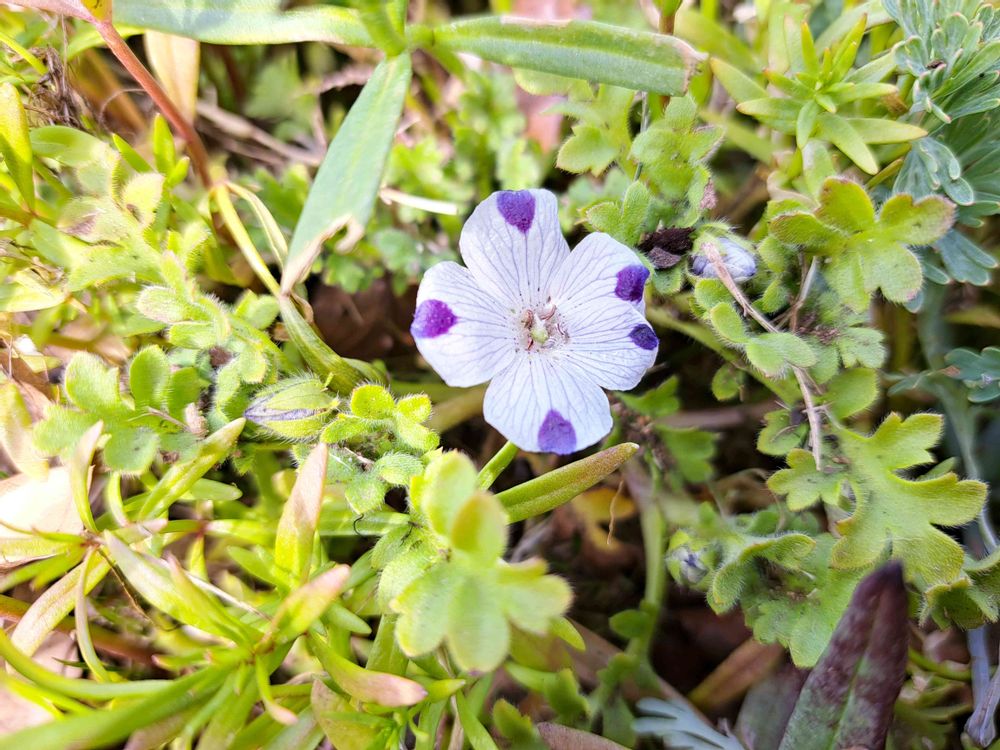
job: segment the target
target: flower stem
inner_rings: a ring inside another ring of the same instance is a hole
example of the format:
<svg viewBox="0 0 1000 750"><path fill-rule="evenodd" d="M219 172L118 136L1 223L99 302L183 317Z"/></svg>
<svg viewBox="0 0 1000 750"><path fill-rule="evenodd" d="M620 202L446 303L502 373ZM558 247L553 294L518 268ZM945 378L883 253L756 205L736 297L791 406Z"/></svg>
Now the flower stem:
<svg viewBox="0 0 1000 750"><path fill-rule="evenodd" d="M518 452L518 447L508 440L505 445L497 452L483 468L478 476L478 485L480 489L486 490L490 488L498 477L510 464Z"/></svg>

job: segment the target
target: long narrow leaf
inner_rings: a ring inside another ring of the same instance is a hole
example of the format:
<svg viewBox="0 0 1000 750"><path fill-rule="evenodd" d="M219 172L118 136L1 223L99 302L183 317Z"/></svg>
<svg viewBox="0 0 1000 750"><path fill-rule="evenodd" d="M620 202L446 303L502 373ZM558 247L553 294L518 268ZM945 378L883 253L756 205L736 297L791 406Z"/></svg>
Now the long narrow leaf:
<svg viewBox="0 0 1000 750"><path fill-rule="evenodd" d="M316 176L292 238L287 262L282 279L282 290L287 293L307 272L321 250L323 242L341 230L346 230L346 237L341 241L340 249L347 249L360 238L372 213L383 170L393 140L411 75L411 62L408 54L402 54L383 62L377 67L339 129Z"/></svg>
<svg viewBox="0 0 1000 750"><path fill-rule="evenodd" d="M683 94L696 64L705 57L680 39L665 35L621 28L590 21L541 22L528 19L508 17L486 17L457 21L433 30L434 44L453 52L468 52L484 59L511 66L672 96Z"/></svg>
<svg viewBox="0 0 1000 750"><path fill-rule="evenodd" d="M285 11L281 0L156 0L114 0L115 23L179 35L215 44L278 44L307 41L364 46L371 45L371 40L356 11L327 5L317 5Z"/></svg>

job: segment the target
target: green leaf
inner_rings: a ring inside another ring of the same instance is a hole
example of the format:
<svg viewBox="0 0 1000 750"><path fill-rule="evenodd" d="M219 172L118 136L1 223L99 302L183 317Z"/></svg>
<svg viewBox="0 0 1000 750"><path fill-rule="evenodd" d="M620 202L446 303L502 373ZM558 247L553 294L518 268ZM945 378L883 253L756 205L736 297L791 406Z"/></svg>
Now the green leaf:
<svg viewBox="0 0 1000 750"><path fill-rule="evenodd" d="M734 535L726 541L724 555L718 568L711 580L708 595L708 602L715 611L720 612L728 610L736 604L744 590L758 574L756 569L757 561L767 561L786 568L795 569L814 547L815 541L810 537L801 533L787 532L764 536L749 534Z"/></svg>
<svg viewBox="0 0 1000 750"><path fill-rule="evenodd" d="M155 4L143 0L114 0L114 15L116 23L134 27L152 29L215 44L249 45L262 44L284 44L306 41L362 46L371 45L371 40L356 11L330 5L301 7L285 10L282 0L158 0Z"/></svg>
<svg viewBox="0 0 1000 750"><path fill-rule="evenodd" d="M343 589L350 574L350 569L345 565L338 565L318 575L303 585L295 589L283 600L274 616L270 630L265 636L265 640L270 643L272 638L279 643L292 641L306 631L326 612Z"/></svg>
<svg viewBox="0 0 1000 750"><path fill-rule="evenodd" d="M709 318L713 326L721 337L734 344L747 344L750 340L743 319L736 310L733 305L727 302L721 302L713 307L709 312Z"/></svg>
<svg viewBox="0 0 1000 750"><path fill-rule="evenodd" d="M461 508L452 522L449 533L453 550L467 553L476 564L488 565L500 558L506 548L507 542L507 519L502 507L494 495L484 493L475 493Z"/></svg>
<svg viewBox="0 0 1000 750"><path fill-rule="evenodd" d="M768 95L765 88L734 66L714 56L710 62L712 71L729 94L738 104L755 99L766 99Z"/></svg>
<svg viewBox="0 0 1000 750"><path fill-rule="evenodd" d="M566 171L577 174L589 171L596 176L603 172L618 155L619 149L607 136L605 131L592 125L580 124L573 127L573 135L566 140L558 151L556 162L557 167Z"/></svg>
<svg viewBox="0 0 1000 750"><path fill-rule="evenodd" d="M623 443L553 471L498 494L496 498L502 502L511 523L553 510L602 480L620 467L638 450L638 445L631 443Z"/></svg>
<svg viewBox="0 0 1000 750"><path fill-rule="evenodd" d="M832 178L824 182L819 198L820 204L813 214L797 211L780 214L770 221L770 229L773 236L785 243L805 246L811 252L829 258L822 271L830 285L850 308L860 312L867 307L871 294L880 289L889 301L908 302L919 292L923 278L920 262L907 245L929 245L946 233L954 218L954 205L936 196L929 196L914 202L910 195L897 195L887 200L876 219L870 200L861 187L843 178Z"/></svg>
<svg viewBox="0 0 1000 750"><path fill-rule="evenodd" d="M818 136L832 143L865 172L872 175L876 174L879 169L878 163L861 134L856 130L848 119L837 115L825 113L818 117Z"/></svg>
<svg viewBox="0 0 1000 750"><path fill-rule="evenodd" d="M929 245L941 238L953 223L955 207L948 201L937 196L928 196L915 202L911 195L899 194L892 197L883 205L880 215L880 222L886 226L888 230L895 232L906 238L906 244L916 246Z"/></svg>
<svg viewBox="0 0 1000 750"><path fill-rule="evenodd" d="M547 633L555 620L567 611L572 599L572 593L567 583L561 578L554 575L546 575L546 565L541 560L530 560L519 563L503 564L499 570L499 596L504 613L519 629L541 635Z"/></svg>
<svg viewBox="0 0 1000 750"><path fill-rule="evenodd" d="M396 629L397 642L403 651L411 657L427 653L438 647L445 638L451 616L452 604L463 581L463 572L453 565L437 564L417 579L391 602L392 609L400 614Z"/></svg>
<svg viewBox="0 0 1000 750"><path fill-rule="evenodd" d="M46 412L45 418L35 426L33 436L35 445L43 455L55 456L71 450L82 436L99 419L93 415L68 409L57 404L50 404Z"/></svg>
<svg viewBox="0 0 1000 750"><path fill-rule="evenodd" d="M74 355L66 369L65 380L65 387L67 395L74 404L82 409L103 417L120 413L124 407L119 390L117 369L105 367L99 358L87 352L81 352Z"/></svg>
<svg viewBox="0 0 1000 750"><path fill-rule="evenodd" d="M116 427L111 433L110 437L103 449L104 461L110 469L125 473L138 475L147 470L156 456L159 448L160 439L157 433L147 428Z"/></svg>
<svg viewBox="0 0 1000 750"><path fill-rule="evenodd" d="M189 315L189 307L174 291L164 287L152 286L147 286L140 293L136 303L138 310L146 317L164 324L178 323L186 320Z"/></svg>
<svg viewBox="0 0 1000 750"><path fill-rule="evenodd" d="M409 54L401 54L379 64L352 107L333 140L313 183L293 235L282 279L282 289L286 294L305 276L326 240L341 230L346 230L347 236L337 245L340 250L347 250L362 236L373 211L375 200L410 80L411 68Z"/></svg>
<svg viewBox="0 0 1000 750"><path fill-rule="evenodd" d="M0 289L0 312L12 313L42 310L57 306L66 299L66 291L58 286L53 286L41 281L35 273L27 270L21 270L8 275Z"/></svg>
<svg viewBox="0 0 1000 750"><path fill-rule="evenodd" d="M857 568L872 564L888 551L904 563L907 575L924 587L954 580L961 572L963 553L961 545L935 526L960 526L974 518L985 501L986 487L981 482L959 479L952 473L914 480L902 477L896 472L933 460L928 450L939 441L942 425L940 416L925 414L914 415L905 420L892 413L871 436L864 436L843 428L836 431L846 465L846 479L853 491L856 506L851 516L837 524L842 536L834 548L832 562L836 567Z"/></svg>
<svg viewBox="0 0 1000 750"><path fill-rule="evenodd" d="M226 675L221 669L207 668L171 682L155 693L137 700L115 704L102 710L74 714L59 721L50 722L8 735L2 743L10 747L30 747L34 750L64 750L71 747L93 747L112 746L128 738L139 729L149 726L161 720L184 712L193 706L203 705L219 687Z"/></svg>
<svg viewBox="0 0 1000 750"><path fill-rule="evenodd" d="M789 452L787 458L788 468L774 473L767 482L769 488L779 495L786 496L788 507L794 511L804 510L819 501L835 506L839 504L841 488L847 476L845 472L836 468L817 470L814 457L810 452L796 448Z"/></svg>
<svg viewBox="0 0 1000 750"><path fill-rule="evenodd" d="M962 575L954 581L930 587L925 592L925 605L921 612L921 622L931 615L943 628L952 623L966 629L971 629L989 622L996 621L1000 612L1000 548L980 560L966 559Z"/></svg>
<svg viewBox="0 0 1000 750"><path fill-rule="evenodd" d="M507 655L510 643L510 629L499 600L493 587L483 586L476 575L470 575L455 587L448 611L448 624L446 635L449 648L457 663L463 670L487 672L497 669Z"/></svg>
<svg viewBox="0 0 1000 750"><path fill-rule="evenodd" d="M827 227L833 227L846 232L856 232L870 228L875 222L876 218L874 208L863 187L854 181L843 179L831 179L823 183L820 199L820 204L815 213L815 220ZM818 231L830 231L822 229Z"/></svg>
<svg viewBox="0 0 1000 750"><path fill-rule="evenodd" d="M259 634L226 611L216 598L206 593L193 583L176 561L172 560L173 564L164 564L161 560L134 551L113 533L105 531L104 540L111 557L125 578L149 603L183 624L190 625L241 645L249 645L259 639Z"/></svg>
<svg viewBox="0 0 1000 750"><path fill-rule="evenodd" d="M499 750L491 735L478 719L474 710L469 704L468 700L464 694L460 692L455 695L458 718L465 735L473 750Z"/></svg>
<svg viewBox="0 0 1000 750"><path fill-rule="evenodd" d="M927 136L927 131L917 126L902 122L879 118L847 118L852 128L866 144L906 143Z"/></svg>
<svg viewBox="0 0 1000 750"><path fill-rule="evenodd" d="M388 707L414 706L428 696L427 690L417 682L401 676L364 668L348 660L331 649L320 646L318 638L312 638L311 642L316 648L318 657L332 679L338 687L350 696L360 701Z"/></svg>
<svg viewBox="0 0 1000 750"><path fill-rule="evenodd" d="M503 16L459 20L433 29L434 44L452 52L467 52L490 61L521 68L672 96L683 95L695 66L704 57L683 41L671 36L610 26L588 21L537 21Z"/></svg>
<svg viewBox="0 0 1000 750"><path fill-rule="evenodd" d="M216 464L228 457L245 424L245 419L239 418L221 427L200 444L194 457L182 463L172 465L148 494L140 510L141 517L145 518L154 517L164 512L183 495Z"/></svg>
<svg viewBox="0 0 1000 750"><path fill-rule="evenodd" d="M440 535L448 537L456 518L462 507L466 503L477 488L477 472L470 459L461 453L451 451L436 456L430 463L422 475L414 478L411 485L411 499L414 505L427 515L431 528Z"/></svg>
<svg viewBox="0 0 1000 750"><path fill-rule="evenodd" d="M350 404L351 412L356 416L368 419L387 419L393 416L396 408L394 400L389 391L379 385L367 384L358 387L351 393Z"/></svg>
<svg viewBox="0 0 1000 750"><path fill-rule="evenodd" d="M824 401L835 418L842 420L868 409L878 396L878 377L875 370L864 368L856 368L842 371L828 383Z"/></svg>
<svg viewBox="0 0 1000 750"><path fill-rule="evenodd" d="M372 38L374 45L385 52L390 57L399 54L406 46L406 42L390 15L389 4L381 0L354 0L354 4L359 8L361 20Z"/></svg>
<svg viewBox="0 0 1000 750"><path fill-rule="evenodd" d="M777 642L787 647L796 666L802 668L813 667L827 646L856 586L864 574L864 570L841 570L830 565L830 556L835 541L831 534L820 534L813 552L803 560L800 570L791 572L785 576L781 587L776 587L765 580L743 595L741 603L756 638L766 643Z"/></svg>
<svg viewBox="0 0 1000 750"><path fill-rule="evenodd" d="M315 535L318 525L327 468L328 449L325 443L319 443L310 453L306 461L301 467L289 498L284 507L275 537L275 564L291 576L292 581L304 581L309 572Z"/></svg>
<svg viewBox="0 0 1000 750"><path fill-rule="evenodd" d="M16 88L11 83L3 82L0 86L0 154L21 195L22 200L29 210L33 210L35 203L34 179L32 165L33 156L27 117Z"/></svg>
<svg viewBox="0 0 1000 750"><path fill-rule="evenodd" d="M948 353L945 358L946 363L954 370L948 373L953 377L961 380L970 388L969 399L977 403L983 403L1000 398L1000 347L986 347L979 353L969 349L957 349Z"/></svg>
<svg viewBox="0 0 1000 750"><path fill-rule="evenodd" d="M784 332L762 334L753 338L745 347L746 356L752 364L770 377L777 377L785 373L789 366L805 368L816 364L816 355L806 342L793 334Z"/></svg>
<svg viewBox="0 0 1000 750"><path fill-rule="evenodd" d="M149 346L139 351L132 360L129 366L129 386L136 408L140 410L146 407L158 407L162 404L170 377L170 367L163 350L156 346Z"/></svg>
<svg viewBox="0 0 1000 750"><path fill-rule="evenodd" d="M110 572L111 565L101 556L86 572L86 578L81 585L84 574L83 565L77 565L47 588L32 604L17 623L11 635L13 645L28 656L33 655L52 631L74 608L78 590L82 587L86 595Z"/></svg>
<svg viewBox="0 0 1000 750"><path fill-rule="evenodd" d="M321 680L315 679L313 684L310 700L314 716L333 747L337 750L371 750L379 745L380 732L392 729L396 724L389 719L361 713L354 708L349 701L332 691Z"/></svg>

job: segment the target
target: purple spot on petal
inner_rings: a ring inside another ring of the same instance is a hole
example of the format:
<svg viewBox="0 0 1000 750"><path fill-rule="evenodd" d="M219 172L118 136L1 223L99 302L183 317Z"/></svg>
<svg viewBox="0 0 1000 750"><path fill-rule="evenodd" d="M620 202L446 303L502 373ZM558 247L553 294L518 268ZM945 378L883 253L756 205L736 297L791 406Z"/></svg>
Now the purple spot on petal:
<svg viewBox="0 0 1000 750"><path fill-rule="evenodd" d="M448 305L440 300L430 299L420 303L416 309L413 322L410 329L412 334L415 338L433 338L447 333L457 321L456 316Z"/></svg>
<svg viewBox="0 0 1000 750"><path fill-rule="evenodd" d="M562 454L567 454L574 451L576 444L576 435L572 423L563 417L558 411L553 409L549 411L543 421L538 433L539 447L541 451Z"/></svg>
<svg viewBox="0 0 1000 750"><path fill-rule="evenodd" d="M630 333L630 338L636 345L645 350L654 350L658 345L658 338L650 326L643 324L638 324Z"/></svg>
<svg viewBox="0 0 1000 750"><path fill-rule="evenodd" d="M642 299L645 283L649 275L648 269L644 266L638 264L625 267L618 272L615 293L617 297L627 301L636 302Z"/></svg>
<svg viewBox="0 0 1000 750"><path fill-rule="evenodd" d="M526 234L530 228L535 214L535 200L530 191L503 191L498 194L497 203L498 209L507 223Z"/></svg>

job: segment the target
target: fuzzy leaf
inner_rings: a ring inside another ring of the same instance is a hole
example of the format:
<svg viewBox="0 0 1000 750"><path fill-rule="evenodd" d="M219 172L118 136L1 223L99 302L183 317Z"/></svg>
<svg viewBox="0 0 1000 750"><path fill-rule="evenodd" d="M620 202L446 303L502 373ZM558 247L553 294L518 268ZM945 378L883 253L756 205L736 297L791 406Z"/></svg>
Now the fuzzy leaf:
<svg viewBox="0 0 1000 750"><path fill-rule="evenodd" d="M768 481L768 486L776 493L786 497L789 509L797 511L806 509L820 500L835 507L839 502L841 488L846 477L846 472L833 468L822 471L817 470L815 460L810 452L796 448L789 452L787 458L789 468L774 473Z"/></svg>
<svg viewBox="0 0 1000 750"><path fill-rule="evenodd" d="M603 131L593 125L581 124L573 127L573 135L566 140L559 150L556 163L560 169L577 174L590 171L595 177L605 170L618 154L618 147L608 139Z"/></svg>
<svg viewBox="0 0 1000 750"><path fill-rule="evenodd" d="M753 338L745 347L747 357L753 365L770 377L777 377L786 372L789 366L804 368L816 364L816 356L808 344L793 334L784 332L762 334Z"/></svg>
<svg viewBox="0 0 1000 750"><path fill-rule="evenodd" d="M907 246L929 245L944 236L954 220L954 206L942 198L931 196L915 201L909 195L896 195L888 200L876 219L870 200L862 189L841 178L831 178L825 182L820 194L820 206L812 215L799 211L782 214L771 220L771 233L784 243L803 246L812 253L829 258L823 270L828 282L848 306L857 311L865 309L873 292L880 289L887 299L894 302L908 302L919 293L923 275L918 259Z"/></svg>
<svg viewBox="0 0 1000 750"><path fill-rule="evenodd" d="M935 415L915 415L905 420L892 413L870 437L841 428L837 433L847 470L836 475L839 481L847 481L854 492L855 506L853 514L837 524L842 536L833 549L832 564L842 568L857 568L872 564L887 551L905 563L907 574L923 586L951 582L960 574L963 560L962 546L935 526L960 526L975 517L985 500L986 485L976 481L959 479L952 473L914 480L900 476L897 471L933 460L928 450L938 442L942 421ZM781 487L802 502L832 491L832 479L818 486L808 473L805 458L796 454L796 467L774 475Z"/></svg>

